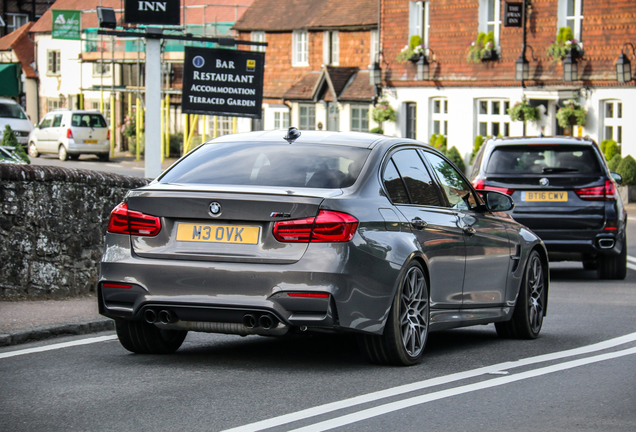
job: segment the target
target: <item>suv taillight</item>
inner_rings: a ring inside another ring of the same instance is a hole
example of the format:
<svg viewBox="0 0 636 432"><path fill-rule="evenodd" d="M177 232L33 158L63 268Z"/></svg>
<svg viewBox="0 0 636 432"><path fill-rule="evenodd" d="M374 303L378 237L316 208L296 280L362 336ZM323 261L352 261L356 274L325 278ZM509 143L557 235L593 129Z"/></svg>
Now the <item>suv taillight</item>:
<svg viewBox="0 0 636 432"><path fill-rule="evenodd" d="M501 192L510 196L514 193L515 189L496 187L488 185L486 185L484 179L474 180L474 188L477 190L491 190Z"/></svg>
<svg viewBox="0 0 636 432"><path fill-rule="evenodd" d="M69 129L71 128L67 129L67 133L66 135L67 139L73 139L73 134L71 129Z"/></svg>
<svg viewBox="0 0 636 432"><path fill-rule="evenodd" d="M574 189L574 191L578 197L584 200L594 200L598 201L615 200L616 189L614 183L610 180L606 180L604 186L600 186L587 188Z"/></svg>
<svg viewBox="0 0 636 432"><path fill-rule="evenodd" d="M354 216L339 212L321 210L317 217L285 221L280 221L275 223L273 231L274 237L280 242L296 242L300 243L315 242L346 242L352 239L355 234L359 221Z"/></svg>
<svg viewBox="0 0 636 432"><path fill-rule="evenodd" d="M115 207L111 213L107 231L111 233L125 234L143 236L155 236L161 231L161 223L160 218L134 211L128 210L127 203L121 203Z"/></svg>
<svg viewBox="0 0 636 432"><path fill-rule="evenodd" d="M107 133L107 140L110 141L111 133L110 128Z"/></svg>

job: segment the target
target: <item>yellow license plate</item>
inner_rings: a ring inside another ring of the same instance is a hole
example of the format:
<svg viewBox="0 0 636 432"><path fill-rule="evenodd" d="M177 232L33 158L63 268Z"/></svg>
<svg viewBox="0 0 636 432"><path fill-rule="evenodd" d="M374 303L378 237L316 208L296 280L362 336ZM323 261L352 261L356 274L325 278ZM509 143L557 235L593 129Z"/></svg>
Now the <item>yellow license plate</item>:
<svg viewBox="0 0 636 432"><path fill-rule="evenodd" d="M530 202L567 202L567 192L564 191L560 192L534 191L535 192L527 191L525 197L525 201Z"/></svg>
<svg viewBox="0 0 636 432"><path fill-rule="evenodd" d="M218 225L194 224L178 223L176 241L199 242L228 243L241 244L257 244L260 232L260 227L248 226Z"/></svg>
<svg viewBox="0 0 636 432"><path fill-rule="evenodd" d="M98 142L98 140L84 140L84 143L87 144L97 144Z"/></svg>

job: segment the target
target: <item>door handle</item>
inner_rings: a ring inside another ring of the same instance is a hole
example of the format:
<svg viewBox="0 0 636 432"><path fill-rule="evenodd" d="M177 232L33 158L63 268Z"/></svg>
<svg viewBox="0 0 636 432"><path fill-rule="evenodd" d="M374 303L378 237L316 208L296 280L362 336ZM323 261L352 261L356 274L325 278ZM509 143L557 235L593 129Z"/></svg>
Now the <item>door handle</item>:
<svg viewBox="0 0 636 432"><path fill-rule="evenodd" d="M419 230L423 229L423 228L427 227L427 222L418 217L415 217L415 218L411 220L411 225Z"/></svg>

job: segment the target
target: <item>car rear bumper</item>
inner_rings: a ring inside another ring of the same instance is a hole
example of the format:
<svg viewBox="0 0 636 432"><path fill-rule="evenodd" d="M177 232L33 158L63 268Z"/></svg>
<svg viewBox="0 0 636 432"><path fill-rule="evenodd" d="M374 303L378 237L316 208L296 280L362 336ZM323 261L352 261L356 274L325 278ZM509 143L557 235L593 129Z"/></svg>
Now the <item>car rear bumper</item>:
<svg viewBox="0 0 636 432"><path fill-rule="evenodd" d="M242 324L249 313L258 320L262 315L271 315L284 326L330 329L346 329L379 334L382 330L393 298L395 286L401 269L358 249L349 243L337 244L311 244L302 259L292 264L272 264L153 259L138 257L131 252L129 235L107 234L105 253L101 264L98 284L100 313L108 317L148 321L145 316L148 309L158 313L165 310L175 315L176 322ZM323 296L293 297L288 294L317 294ZM363 275L359 268L369 269Z"/></svg>
<svg viewBox="0 0 636 432"><path fill-rule="evenodd" d="M616 231L560 230L533 230L543 241L551 258L560 254L585 255L616 255L620 254L624 246L624 236L622 232Z"/></svg>
<svg viewBox="0 0 636 432"><path fill-rule="evenodd" d="M73 142L69 142L67 148L67 154L101 154L106 153L110 151L109 142L105 141L106 142L95 144L80 144Z"/></svg>

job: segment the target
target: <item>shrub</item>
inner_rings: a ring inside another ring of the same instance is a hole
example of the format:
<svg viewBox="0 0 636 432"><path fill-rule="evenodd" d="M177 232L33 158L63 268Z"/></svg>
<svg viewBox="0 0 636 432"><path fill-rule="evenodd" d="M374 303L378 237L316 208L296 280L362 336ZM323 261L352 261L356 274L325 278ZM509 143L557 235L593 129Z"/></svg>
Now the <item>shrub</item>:
<svg viewBox="0 0 636 432"><path fill-rule="evenodd" d="M3 135L1 145L3 146L14 147L15 154L27 163L30 164L30 160L26 152L22 146L18 141L13 130L9 125L5 125L5 129Z"/></svg>
<svg viewBox="0 0 636 432"><path fill-rule="evenodd" d="M440 134L438 134L435 141L435 147L438 149L442 152L446 154L447 150L447 141L446 137Z"/></svg>
<svg viewBox="0 0 636 432"><path fill-rule="evenodd" d="M453 146L453 147L450 148L446 154L447 156L455 165L458 168L463 172L466 170L465 164L462 157L457 148Z"/></svg>
<svg viewBox="0 0 636 432"><path fill-rule="evenodd" d="M619 151L617 143L613 140L606 140L602 141L600 146L601 150L604 155L606 160L609 161L616 155L619 154Z"/></svg>
<svg viewBox="0 0 636 432"><path fill-rule="evenodd" d="M180 157L182 153L183 149L183 133L169 134L169 152L171 157Z"/></svg>
<svg viewBox="0 0 636 432"><path fill-rule="evenodd" d="M470 164L473 164L476 156L479 151L485 140L484 136L479 135L475 137L474 145L471 153L470 160Z"/></svg>
<svg viewBox="0 0 636 432"><path fill-rule="evenodd" d="M621 154L617 154L608 161L608 167L612 172L616 172L619 165L622 160Z"/></svg>
<svg viewBox="0 0 636 432"><path fill-rule="evenodd" d="M384 134L384 132L382 128L380 127L376 127L372 129L368 132L373 133L380 134Z"/></svg>
<svg viewBox="0 0 636 432"><path fill-rule="evenodd" d="M134 155L136 155L137 151L137 141L134 137L128 139L128 144L129 152ZM144 146L145 139L145 135L141 134L140 141L140 155L144 155L145 145Z"/></svg>
<svg viewBox="0 0 636 432"><path fill-rule="evenodd" d="M623 185L636 185L636 161L631 155L627 155L620 163L617 168L616 172L622 176L623 180Z"/></svg>

